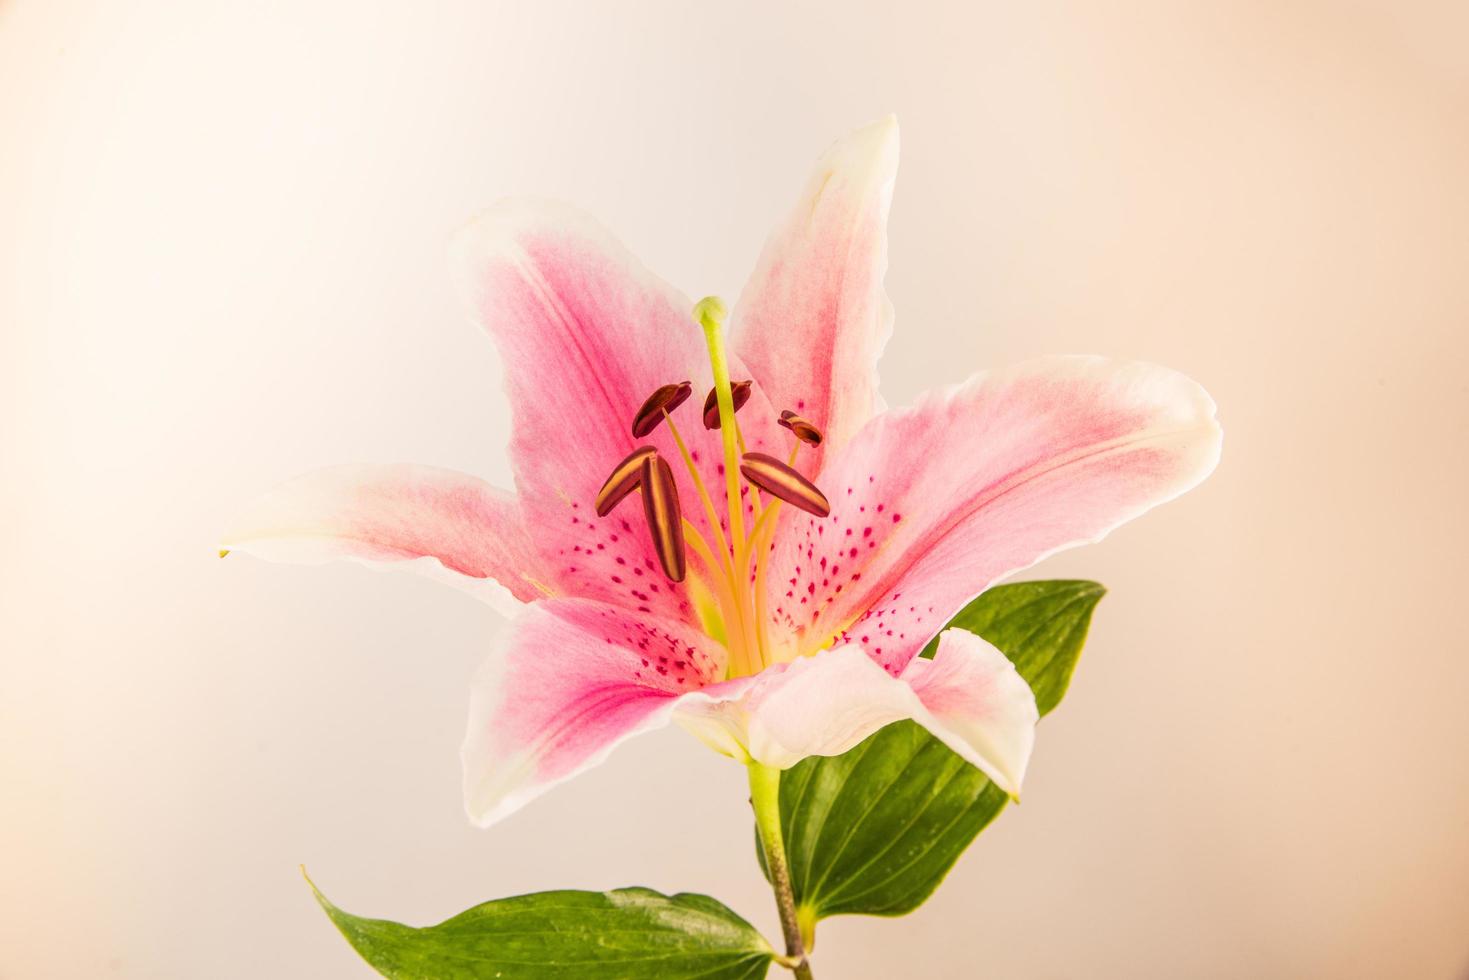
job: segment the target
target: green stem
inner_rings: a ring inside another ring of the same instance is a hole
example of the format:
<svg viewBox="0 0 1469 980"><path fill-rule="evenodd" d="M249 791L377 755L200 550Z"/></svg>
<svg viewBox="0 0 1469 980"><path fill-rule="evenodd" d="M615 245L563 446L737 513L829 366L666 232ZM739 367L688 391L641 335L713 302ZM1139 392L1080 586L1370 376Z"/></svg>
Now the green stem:
<svg viewBox="0 0 1469 980"><path fill-rule="evenodd" d="M780 771L751 760L748 764L751 801L767 865L775 894L788 956L794 963L791 968L798 980L813 980L813 974L807 957L792 890L789 867L784 846L779 807L779 791Z"/></svg>

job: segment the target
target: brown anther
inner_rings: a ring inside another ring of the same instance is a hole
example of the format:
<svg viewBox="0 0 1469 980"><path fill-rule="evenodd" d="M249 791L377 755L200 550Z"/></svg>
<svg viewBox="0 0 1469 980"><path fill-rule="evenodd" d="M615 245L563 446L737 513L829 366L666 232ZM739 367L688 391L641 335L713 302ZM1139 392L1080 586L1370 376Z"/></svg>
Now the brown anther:
<svg viewBox="0 0 1469 980"><path fill-rule="evenodd" d="M705 400L703 408L703 424L706 429L716 430L721 427L717 398L717 389L711 389ZM737 413L746 403L751 395L752 381L746 380L731 383L731 391L733 410Z"/></svg>
<svg viewBox="0 0 1469 980"><path fill-rule="evenodd" d="M605 516L640 484L643 461L656 452L652 447L645 446L637 449L617 465L598 493L595 502L595 511L600 518Z"/></svg>
<svg viewBox="0 0 1469 980"><path fill-rule="evenodd" d="M818 517L825 517L831 512L828 500L817 487L795 470L783 462L771 456L756 452L748 452L743 456L740 468L743 475L751 484L786 502Z"/></svg>
<svg viewBox="0 0 1469 980"><path fill-rule="evenodd" d="M635 438L643 438L656 429L663 419L665 413L670 413L691 396L691 383L686 381L676 384L664 385L655 390L643 404L636 414L632 423L632 433Z"/></svg>
<svg viewBox="0 0 1469 980"><path fill-rule="evenodd" d="M655 453L651 453L643 459L641 471L642 495L646 520L655 551L666 576L673 582L682 582L686 573L686 560L680 503L672 471L668 463Z"/></svg>
<svg viewBox="0 0 1469 980"><path fill-rule="evenodd" d="M808 420L789 410L785 410L781 412L778 424L792 431L799 440L811 446L818 446L822 442L823 436L820 430Z"/></svg>

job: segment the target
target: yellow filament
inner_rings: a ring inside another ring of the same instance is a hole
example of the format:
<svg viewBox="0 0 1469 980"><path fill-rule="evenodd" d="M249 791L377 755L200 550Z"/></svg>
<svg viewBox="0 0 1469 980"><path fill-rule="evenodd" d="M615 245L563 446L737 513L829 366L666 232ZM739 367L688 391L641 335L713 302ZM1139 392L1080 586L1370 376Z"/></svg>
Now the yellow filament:
<svg viewBox="0 0 1469 980"><path fill-rule="evenodd" d="M764 626L766 622L766 599L765 576L767 565L766 559L779 517L782 502L777 499L757 520L751 534L755 566L754 593L757 645L760 661L760 670L769 665L772 661L768 648Z"/></svg>
<svg viewBox="0 0 1469 980"><path fill-rule="evenodd" d="M750 625L745 612L742 592L737 588L736 557L732 555L711 498L688 449L671 417L665 410L664 417L698 493L708 521L716 536L722 561L716 562L710 548L691 523L685 520L686 536L704 562L716 584L723 583L715 592L724 622L725 644L730 656L729 669L739 676L752 672L748 654Z"/></svg>
<svg viewBox="0 0 1469 980"><path fill-rule="evenodd" d="M757 522L763 511L763 502L759 488L751 485L752 503ZM736 437L739 451L742 458L747 451L742 432L736 421ZM751 535L752 539L755 533L752 529Z"/></svg>
<svg viewBox="0 0 1469 980"><path fill-rule="evenodd" d="M723 568L715 562L708 544L698 530L687 518L683 518L682 523L685 539L704 563L711 576L717 576L723 573Z"/></svg>
<svg viewBox="0 0 1469 980"><path fill-rule="evenodd" d="M758 634L759 652L763 668L772 662L772 652L769 650L763 626L767 622L766 607L766 561L779 519L782 501L775 499L769 509L759 517L753 530L755 562L755 615L760 627ZM802 442L797 438L788 459L788 465L794 467Z"/></svg>
<svg viewBox="0 0 1469 980"><path fill-rule="evenodd" d="M749 664L741 646L730 642L732 624L737 625L736 610L736 601L730 593L728 584L730 580L725 566L716 561L707 543L692 523L685 518L683 524L686 540L704 565L713 584L712 594L719 608L722 636L717 637L729 650L730 661L727 667L737 677L749 672Z"/></svg>
<svg viewBox="0 0 1469 980"><path fill-rule="evenodd" d="M662 413L699 495L709 523L716 537L721 555L727 556L730 550L711 498L687 447L671 417L666 410ZM733 572L726 557L723 569L727 574Z"/></svg>
<svg viewBox="0 0 1469 980"><path fill-rule="evenodd" d="M768 509L755 522L750 537L751 542L757 542L768 530L772 529L775 522L778 518L779 509L782 502L776 498ZM755 570L758 575L761 562L758 549L752 548L750 553L755 562ZM750 569L748 564L744 567L745 574L749 574Z"/></svg>

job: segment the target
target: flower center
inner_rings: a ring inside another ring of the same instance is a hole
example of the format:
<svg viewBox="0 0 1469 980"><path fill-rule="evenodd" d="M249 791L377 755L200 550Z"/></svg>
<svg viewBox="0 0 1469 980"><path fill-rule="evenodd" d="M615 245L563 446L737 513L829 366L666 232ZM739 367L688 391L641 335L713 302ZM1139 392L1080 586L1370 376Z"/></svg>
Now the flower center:
<svg viewBox="0 0 1469 980"><path fill-rule="evenodd" d="M766 630L765 573L783 503L824 518L830 511L824 494L794 467L802 445L819 445L822 435L813 423L786 410L777 421L795 437L786 462L762 452L747 451L736 415L751 397L751 381L731 382L723 335L725 306L717 297L707 297L694 306L693 317L704 331L714 384L703 405L702 422L706 429L720 431L723 460L724 521L671 415L691 394L690 382L664 384L652 393L633 418L632 435L643 439L665 422L699 498L713 542L707 541L698 528L684 517L672 467L650 446L641 446L616 466L596 497L595 509L602 518L635 490L641 494L646 525L663 572L673 582L684 581L688 569L687 550L693 551L701 567L688 586L707 633L724 644L728 652L728 677L746 676L794 655L794 650L775 649ZM744 495L748 494L753 521L747 533Z"/></svg>

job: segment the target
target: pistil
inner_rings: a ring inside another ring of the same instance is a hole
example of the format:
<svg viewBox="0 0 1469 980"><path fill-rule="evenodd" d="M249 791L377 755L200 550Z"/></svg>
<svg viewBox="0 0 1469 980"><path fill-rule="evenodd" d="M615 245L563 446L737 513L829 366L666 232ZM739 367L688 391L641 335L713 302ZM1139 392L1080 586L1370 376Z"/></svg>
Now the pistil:
<svg viewBox="0 0 1469 980"><path fill-rule="evenodd" d="M733 397L723 338L723 322L726 312L723 302L719 298L710 296L700 300L694 308L694 316L703 329L710 358L723 442L727 500L731 537L735 545L737 560L744 542L743 508L739 492L738 460L739 456Z"/></svg>
<svg viewBox="0 0 1469 980"><path fill-rule="evenodd" d="M759 662L751 665L752 670L764 669L763 624L757 620L750 594L751 583L745 569L750 542L745 535L743 501L740 493L739 446L740 437L735 416L735 407L723 334L723 323L726 313L724 303L716 297L705 297L694 306L693 316L703 329L709 354L723 445L727 506L731 543L733 547L732 568L740 571L731 575L731 585L746 657L752 652Z"/></svg>

